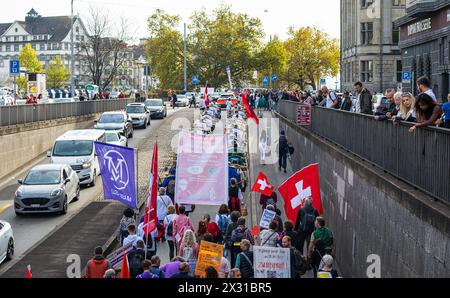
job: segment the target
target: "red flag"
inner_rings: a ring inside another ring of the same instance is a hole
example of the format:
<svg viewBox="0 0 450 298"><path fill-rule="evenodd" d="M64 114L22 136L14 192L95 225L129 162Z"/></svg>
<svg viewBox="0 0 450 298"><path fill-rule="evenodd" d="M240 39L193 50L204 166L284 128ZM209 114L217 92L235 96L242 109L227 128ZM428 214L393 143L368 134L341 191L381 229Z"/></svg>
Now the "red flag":
<svg viewBox="0 0 450 298"><path fill-rule="evenodd" d="M205 89L205 97L204 98L206 102L208 98L208 84L207 82Z"/></svg>
<svg viewBox="0 0 450 298"><path fill-rule="evenodd" d="M260 227L258 226L254 226L251 232L252 234L255 238L259 235L260 231Z"/></svg>
<svg viewBox="0 0 450 298"><path fill-rule="evenodd" d="M130 275L128 263L127 254L125 254L123 258L121 271L120 276L120 278L130 278Z"/></svg>
<svg viewBox="0 0 450 298"><path fill-rule="evenodd" d="M31 266L29 265L27 265L26 270L26 278L28 279L32 278Z"/></svg>
<svg viewBox="0 0 450 298"><path fill-rule="evenodd" d="M262 194L266 196L271 196L274 190L274 187L269 183L268 179L264 173L262 172L260 172L252 188L252 192L257 192Z"/></svg>
<svg viewBox="0 0 450 298"><path fill-rule="evenodd" d="M245 92L242 96L242 101L246 111L248 119L249 118L254 119L257 125L259 125L259 119L252 108L250 106L248 102L248 92Z"/></svg>
<svg viewBox="0 0 450 298"><path fill-rule="evenodd" d="M143 228L145 237L156 229L157 225L157 208L158 174L158 146L156 142L155 144L153 154L151 170L150 178L149 195L147 201L145 218L144 219L144 224Z"/></svg>
<svg viewBox="0 0 450 298"><path fill-rule="evenodd" d="M313 207L317 210L319 214L323 214L322 202L320 193L319 172L319 168L318 164L313 164L304 168L292 176L280 186L278 189L284 200L285 211L288 219L295 223L296 221L299 209L304 205L305 200L310 196L313 200Z"/></svg>

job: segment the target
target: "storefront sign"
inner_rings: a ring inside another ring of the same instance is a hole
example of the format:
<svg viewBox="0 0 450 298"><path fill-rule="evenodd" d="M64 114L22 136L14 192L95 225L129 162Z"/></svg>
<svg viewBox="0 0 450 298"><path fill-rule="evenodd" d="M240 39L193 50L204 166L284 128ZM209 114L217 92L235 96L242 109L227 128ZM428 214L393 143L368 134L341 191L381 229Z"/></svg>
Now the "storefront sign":
<svg viewBox="0 0 450 298"><path fill-rule="evenodd" d="M427 18L429 19L426 19L408 26L408 34L409 36L412 35L425 31L432 29L432 23L431 18Z"/></svg>

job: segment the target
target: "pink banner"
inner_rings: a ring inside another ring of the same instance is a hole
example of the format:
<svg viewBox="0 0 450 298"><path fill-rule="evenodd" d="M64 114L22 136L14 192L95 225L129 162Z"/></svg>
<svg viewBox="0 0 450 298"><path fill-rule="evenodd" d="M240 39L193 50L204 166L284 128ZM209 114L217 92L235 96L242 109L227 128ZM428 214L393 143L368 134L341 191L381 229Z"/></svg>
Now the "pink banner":
<svg viewBox="0 0 450 298"><path fill-rule="evenodd" d="M175 190L175 202L179 204L185 204L206 205L219 206L228 202L228 160L227 135L200 135L185 131L181 131L179 137Z"/></svg>

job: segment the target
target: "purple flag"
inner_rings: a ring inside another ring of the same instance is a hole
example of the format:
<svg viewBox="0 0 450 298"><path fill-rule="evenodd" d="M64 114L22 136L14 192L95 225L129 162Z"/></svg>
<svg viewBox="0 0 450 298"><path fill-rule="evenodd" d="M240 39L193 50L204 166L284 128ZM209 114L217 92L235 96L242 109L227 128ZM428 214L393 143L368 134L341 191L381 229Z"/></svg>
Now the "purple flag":
<svg viewBox="0 0 450 298"><path fill-rule="evenodd" d="M120 202L137 210L137 201L135 181L135 170L134 149L100 142L95 142L95 147L99 162L100 171L103 183L104 197L107 200L115 200Z"/></svg>

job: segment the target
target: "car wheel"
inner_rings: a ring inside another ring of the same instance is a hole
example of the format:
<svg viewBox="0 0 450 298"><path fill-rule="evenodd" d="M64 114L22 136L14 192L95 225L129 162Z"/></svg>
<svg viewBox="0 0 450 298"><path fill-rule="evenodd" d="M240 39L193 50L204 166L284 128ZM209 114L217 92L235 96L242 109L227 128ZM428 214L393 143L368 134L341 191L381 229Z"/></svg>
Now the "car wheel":
<svg viewBox="0 0 450 298"><path fill-rule="evenodd" d="M68 206L68 201L66 196L63 203L63 205L62 209L60 213L62 215L63 215L67 214Z"/></svg>
<svg viewBox="0 0 450 298"><path fill-rule="evenodd" d="M146 129L148 124L146 120L143 126L143 129Z"/></svg>
<svg viewBox="0 0 450 298"><path fill-rule="evenodd" d="M133 130L131 130L128 138L133 138Z"/></svg>
<svg viewBox="0 0 450 298"><path fill-rule="evenodd" d="M14 242L12 238L11 238L8 243L8 245L6 255L6 259L7 261L11 260L14 254Z"/></svg>

